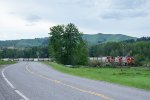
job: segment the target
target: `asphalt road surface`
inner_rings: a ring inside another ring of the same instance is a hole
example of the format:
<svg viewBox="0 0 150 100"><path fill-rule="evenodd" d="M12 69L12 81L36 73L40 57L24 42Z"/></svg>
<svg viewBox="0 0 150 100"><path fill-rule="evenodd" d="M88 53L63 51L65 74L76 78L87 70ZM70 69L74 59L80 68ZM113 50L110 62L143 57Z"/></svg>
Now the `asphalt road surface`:
<svg viewBox="0 0 150 100"><path fill-rule="evenodd" d="M21 63L14 64L0 69L1 72L0 77L0 100L150 100L150 91L143 90L141 89L131 88L127 87L100 81L96 81L66 74L56 71L48 66L38 62L19 62Z"/></svg>

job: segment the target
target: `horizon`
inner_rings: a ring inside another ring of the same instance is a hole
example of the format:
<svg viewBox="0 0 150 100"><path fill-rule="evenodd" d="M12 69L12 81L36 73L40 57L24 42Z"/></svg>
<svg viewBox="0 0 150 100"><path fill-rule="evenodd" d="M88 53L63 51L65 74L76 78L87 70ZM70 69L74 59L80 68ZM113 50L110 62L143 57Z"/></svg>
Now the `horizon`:
<svg viewBox="0 0 150 100"><path fill-rule="evenodd" d="M7 41L16 40L20 40L33 39L45 38L49 38L49 36L45 37L41 37L29 38L24 38L14 39L2 40L0 38L0 41ZM89 35L102 34L107 35L109 34L101 33L95 33L93 34L87 34ZM126 34L110 34L113 35L124 35ZM131 37L132 37L134 36L125 35ZM134 37L135 38L142 38L140 37Z"/></svg>
<svg viewBox="0 0 150 100"><path fill-rule="evenodd" d="M50 0L42 0L44 1L36 0L26 0L26 2L25 2L18 0L10 0L4 1L0 1L0 40L8 40L29 39L40 38L44 37L48 37L49 29L51 27L56 25L63 24L73 23L78 27L79 31L80 31L86 34L95 34L99 33L110 34L121 34L133 37L138 37L136 38L150 36L150 23L148 22L150 19L150 1L148 0L92 0L88 0L84 1L76 0L68 1L70 0L63 0L65 1L57 0L54 1Z"/></svg>

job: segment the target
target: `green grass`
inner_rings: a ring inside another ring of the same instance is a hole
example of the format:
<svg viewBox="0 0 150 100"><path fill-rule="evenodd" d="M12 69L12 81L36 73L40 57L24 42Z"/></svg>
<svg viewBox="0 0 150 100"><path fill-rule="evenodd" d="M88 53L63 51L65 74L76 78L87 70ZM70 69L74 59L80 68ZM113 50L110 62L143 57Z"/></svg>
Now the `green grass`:
<svg viewBox="0 0 150 100"><path fill-rule="evenodd" d="M0 59L0 65L13 64L17 62L14 61L1 61Z"/></svg>
<svg viewBox="0 0 150 100"><path fill-rule="evenodd" d="M105 81L119 84L129 86L143 89L148 90L150 90L150 70L147 70L143 68L127 68L123 69L123 73L119 68L95 68L87 67L71 68L67 67L63 65L51 62L52 63L45 63L47 64L54 68L55 69L62 72L83 77L91 79Z"/></svg>

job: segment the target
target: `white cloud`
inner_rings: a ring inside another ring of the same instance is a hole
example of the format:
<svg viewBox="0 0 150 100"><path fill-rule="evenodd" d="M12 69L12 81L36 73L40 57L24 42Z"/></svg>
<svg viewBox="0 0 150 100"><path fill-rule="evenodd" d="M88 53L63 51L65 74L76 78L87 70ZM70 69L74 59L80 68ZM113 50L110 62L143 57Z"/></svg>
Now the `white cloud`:
<svg viewBox="0 0 150 100"><path fill-rule="evenodd" d="M101 13L100 17L103 19L114 19L118 20L125 19L129 19L127 18L133 19L141 17L145 17L149 16L149 13L145 11L141 10L133 10L127 9L129 10L123 10L125 11L119 10L106 10L105 12Z"/></svg>
<svg viewBox="0 0 150 100"><path fill-rule="evenodd" d="M150 15L149 17L150 11L150 1L148 0L62 0L28 0L24 1L20 0L1 0L0 3L0 38L1 40L10 39L29 38L42 37L48 36L48 34L50 26L58 24L66 24L71 22L76 24L80 30L84 32L85 33L94 33L103 32L101 33L125 34L133 36L150 36L150 23L148 22L150 19Z"/></svg>

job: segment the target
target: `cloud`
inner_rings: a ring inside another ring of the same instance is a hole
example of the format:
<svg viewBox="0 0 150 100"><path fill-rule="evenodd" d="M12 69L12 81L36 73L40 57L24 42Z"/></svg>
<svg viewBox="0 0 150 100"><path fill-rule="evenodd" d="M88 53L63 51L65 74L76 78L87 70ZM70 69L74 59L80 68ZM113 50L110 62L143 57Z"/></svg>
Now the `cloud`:
<svg viewBox="0 0 150 100"><path fill-rule="evenodd" d="M135 11L137 10L127 10L121 11L123 10L114 10L112 11L106 11L102 14L99 16L103 19L114 19L118 20L127 19L131 19L129 18L133 19L136 18L140 18L149 16L149 13L139 10Z"/></svg>
<svg viewBox="0 0 150 100"><path fill-rule="evenodd" d="M16 34L20 34L15 38L25 38L43 37L48 36L49 28L54 25L61 24L66 24L71 22L77 25L80 30L81 31L85 33L97 33L101 32L104 33L125 34L133 36L137 36L136 33L139 33L138 36L143 36L143 32L150 36L150 28L149 30L150 24L149 22L150 18L150 0L26 0L26 2L25 2L21 0L1 0L0 7L0 37L1 39L2 35L7 39L11 39L13 35L14 39Z"/></svg>
<svg viewBox="0 0 150 100"><path fill-rule="evenodd" d="M137 9L142 8L148 3L148 0L112 0L112 8L119 9L136 9L139 8Z"/></svg>
<svg viewBox="0 0 150 100"><path fill-rule="evenodd" d="M29 15L26 19L27 21L32 22L37 22L42 19L40 16L33 14Z"/></svg>
<svg viewBox="0 0 150 100"><path fill-rule="evenodd" d="M99 13L98 17L99 17L105 20L110 19L121 20L139 18L143 18L148 17L150 13L149 8L150 10L150 1L148 0L109 0L112 2L109 2L109 6L106 8L99 11Z"/></svg>
<svg viewBox="0 0 150 100"><path fill-rule="evenodd" d="M34 14L30 14L24 19L28 22L24 25L27 26L35 26L37 24L39 24L37 23L43 19L39 16Z"/></svg>

